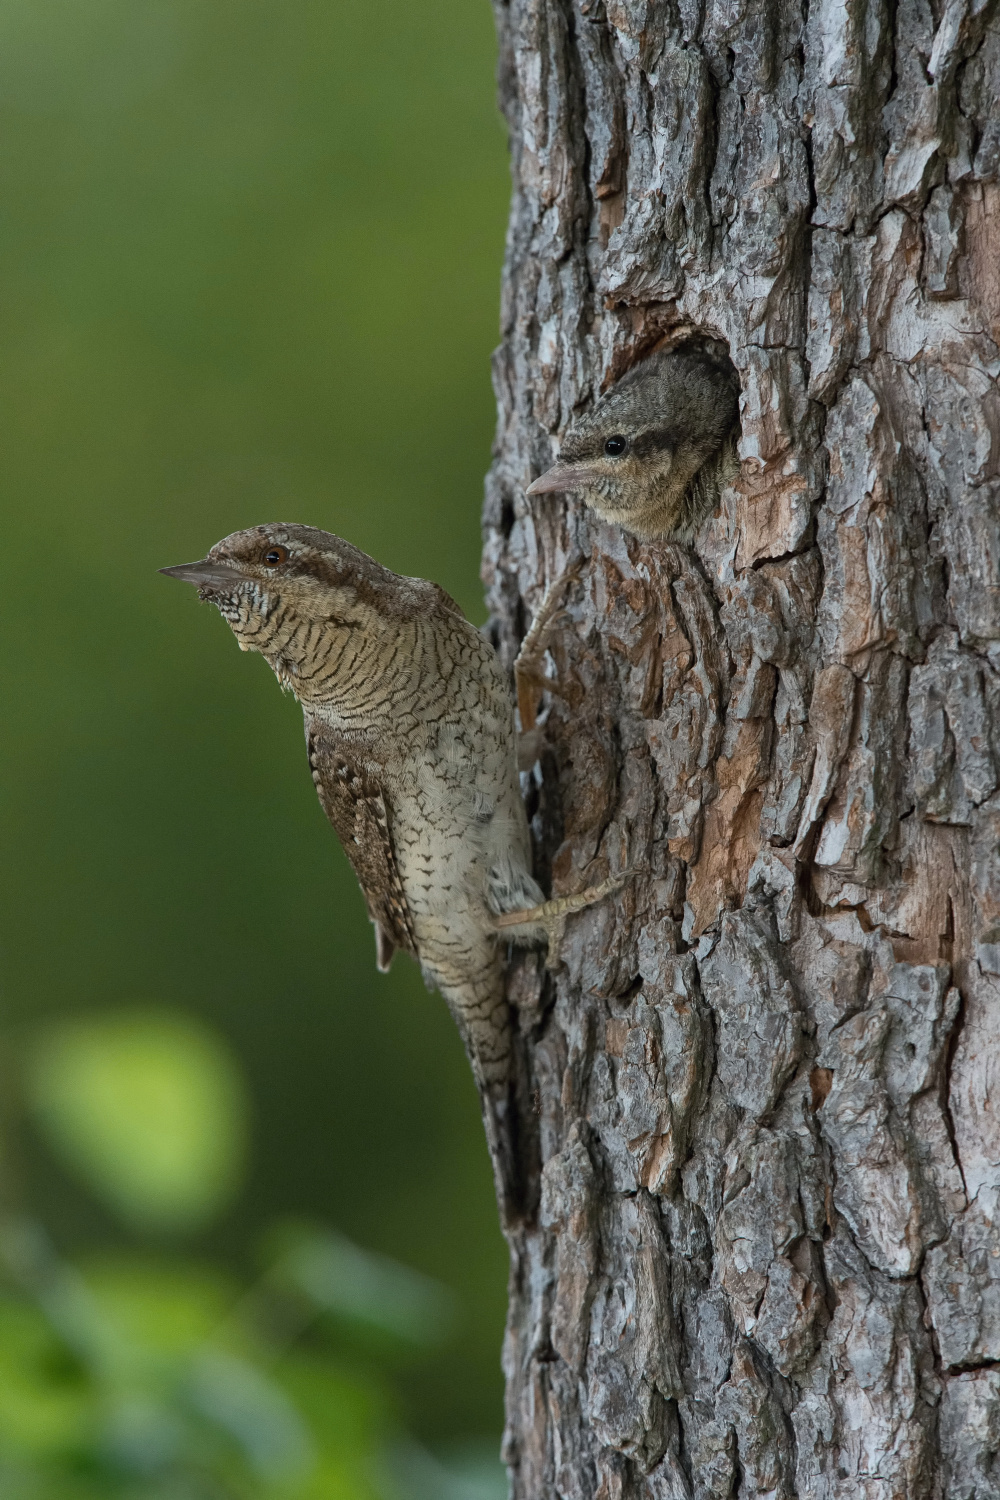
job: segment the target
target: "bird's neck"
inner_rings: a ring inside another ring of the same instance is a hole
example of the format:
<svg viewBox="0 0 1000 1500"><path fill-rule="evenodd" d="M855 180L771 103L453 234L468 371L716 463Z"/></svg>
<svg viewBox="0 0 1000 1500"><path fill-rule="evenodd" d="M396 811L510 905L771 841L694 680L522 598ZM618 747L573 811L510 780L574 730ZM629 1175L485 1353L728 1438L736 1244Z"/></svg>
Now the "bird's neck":
<svg viewBox="0 0 1000 1500"><path fill-rule="evenodd" d="M369 727L392 720L419 670L423 644L416 622L384 622L374 618L362 626L277 619L268 643L259 647L284 688L292 692L305 708L344 725L356 723Z"/></svg>

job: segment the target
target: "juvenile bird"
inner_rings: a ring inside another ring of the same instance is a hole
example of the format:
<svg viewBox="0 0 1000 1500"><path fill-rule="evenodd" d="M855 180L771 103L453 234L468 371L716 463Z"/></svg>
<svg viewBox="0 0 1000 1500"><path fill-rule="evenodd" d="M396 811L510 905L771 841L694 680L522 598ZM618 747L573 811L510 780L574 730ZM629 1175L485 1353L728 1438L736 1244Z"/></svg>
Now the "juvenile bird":
<svg viewBox="0 0 1000 1500"><path fill-rule="evenodd" d="M319 797L359 879L375 929L377 965L385 972L397 947L419 959L426 980L441 991L462 1033L481 1095L502 1210L508 1219L517 1206L517 1174L511 1082L511 1028L498 943L501 937L528 944L544 942L569 912L591 903L620 882L607 882L579 896L546 902L531 873L531 844L518 781L513 707L507 680L493 649L444 590L432 582L396 575L344 540L313 527L272 523L235 533L215 545L204 560L160 570L192 584L225 617L243 650L259 651L303 707L308 756Z"/></svg>
<svg viewBox="0 0 1000 1500"><path fill-rule="evenodd" d="M689 345L653 355L632 368L571 426L562 445L558 462L528 486L527 495L575 491L603 518L644 539L689 536L716 501L719 485L731 478L738 468L735 451L739 388L733 368L714 345Z"/></svg>

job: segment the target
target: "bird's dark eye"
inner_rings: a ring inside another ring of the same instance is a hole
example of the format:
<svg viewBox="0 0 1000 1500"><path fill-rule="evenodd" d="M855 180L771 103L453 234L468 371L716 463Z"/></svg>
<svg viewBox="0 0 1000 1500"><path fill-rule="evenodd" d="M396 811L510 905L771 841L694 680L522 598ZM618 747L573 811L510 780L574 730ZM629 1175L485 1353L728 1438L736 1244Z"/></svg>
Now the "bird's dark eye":
<svg viewBox="0 0 1000 1500"><path fill-rule="evenodd" d="M604 447L604 451L608 456L617 457L621 455L625 450L627 445L627 441L625 437L621 435L613 435L606 440Z"/></svg>
<svg viewBox="0 0 1000 1500"><path fill-rule="evenodd" d="M275 546L268 549L262 559L265 566L272 567L276 567L287 561L289 555L287 549L282 546Z"/></svg>

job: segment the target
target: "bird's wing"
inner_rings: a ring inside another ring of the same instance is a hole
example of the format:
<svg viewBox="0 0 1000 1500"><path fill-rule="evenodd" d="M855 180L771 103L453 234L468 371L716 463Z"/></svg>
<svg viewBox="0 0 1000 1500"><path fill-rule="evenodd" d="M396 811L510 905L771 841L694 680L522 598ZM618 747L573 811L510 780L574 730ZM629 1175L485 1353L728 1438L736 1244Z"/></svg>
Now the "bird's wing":
<svg viewBox="0 0 1000 1500"><path fill-rule="evenodd" d="M332 735L315 726L308 726L306 737L311 770L322 807L337 834L360 883L376 933L378 968L387 969L395 947L416 956L416 941L392 841L390 804L376 776L359 764Z"/></svg>

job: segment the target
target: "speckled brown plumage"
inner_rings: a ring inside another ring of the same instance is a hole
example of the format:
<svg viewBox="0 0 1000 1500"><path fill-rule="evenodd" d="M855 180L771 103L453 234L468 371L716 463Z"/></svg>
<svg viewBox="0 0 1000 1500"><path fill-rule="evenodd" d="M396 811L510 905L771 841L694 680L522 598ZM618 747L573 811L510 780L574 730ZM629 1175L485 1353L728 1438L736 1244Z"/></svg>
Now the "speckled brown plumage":
<svg viewBox="0 0 1000 1500"><path fill-rule="evenodd" d="M334 738L315 725L307 729L307 746L310 765L320 802L346 853L365 896L370 918L376 928L378 968L386 973L396 947L417 957L416 940L394 853L387 806L380 786L343 756Z"/></svg>
<svg viewBox="0 0 1000 1500"><path fill-rule="evenodd" d="M543 941L554 904L538 909L543 895L532 877L530 840L518 782L513 709L508 682L493 650L449 596L435 584L394 574L345 541L314 528L277 523L238 532L218 543L203 561L164 571L194 583L230 624L242 649L260 652L303 706L309 761L320 800L358 876L376 932L377 962L385 970L396 947L416 956L428 981L442 992L462 1032L478 1083L503 1201L509 1211L515 1195L510 1093L511 1031L498 942L498 919L503 918L503 939ZM576 909L586 897L561 904L564 911Z"/></svg>
<svg viewBox="0 0 1000 1500"><path fill-rule="evenodd" d="M673 537L687 540L717 499L719 485L737 472L734 441L737 434L739 387L736 374L720 346L707 341L657 353L629 369L567 432L556 463L529 486L528 495L577 491L601 517L642 538Z"/></svg>

